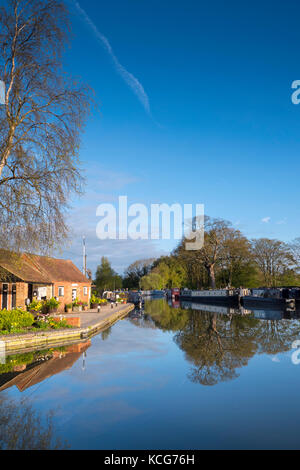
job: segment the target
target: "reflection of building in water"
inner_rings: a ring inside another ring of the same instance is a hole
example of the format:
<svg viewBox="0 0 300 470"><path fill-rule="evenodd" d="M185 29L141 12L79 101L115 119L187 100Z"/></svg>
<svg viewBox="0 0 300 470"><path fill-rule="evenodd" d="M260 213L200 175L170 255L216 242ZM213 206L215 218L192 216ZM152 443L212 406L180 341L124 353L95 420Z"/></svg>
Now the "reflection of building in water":
<svg viewBox="0 0 300 470"><path fill-rule="evenodd" d="M54 350L53 351L50 358L38 363L18 366L14 367L13 372L5 373L0 376L0 392L15 385L19 389L20 393L52 376L60 373L71 368L80 357L91 346L91 341L89 340L85 342L66 346L64 351Z"/></svg>

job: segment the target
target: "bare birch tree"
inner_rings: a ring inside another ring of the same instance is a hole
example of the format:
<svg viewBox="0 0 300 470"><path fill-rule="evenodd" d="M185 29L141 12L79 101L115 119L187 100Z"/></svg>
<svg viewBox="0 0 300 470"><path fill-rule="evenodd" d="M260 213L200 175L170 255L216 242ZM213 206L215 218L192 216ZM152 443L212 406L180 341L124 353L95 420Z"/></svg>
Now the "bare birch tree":
<svg viewBox="0 0 300 470"><path fill-rule="evenodd" d="M72 193L78 193L83 189L78 156L81 130L90 109L91 97L90 89L66 74L62 67L62 54L69 39L69 25L68 12L63 2L56 0L7 0L7 7L0 7L0 78L5 84L5 104L0 106L0 246L13 249L44 250L63 241L67 234L65 216L69 198Z"/></svg>

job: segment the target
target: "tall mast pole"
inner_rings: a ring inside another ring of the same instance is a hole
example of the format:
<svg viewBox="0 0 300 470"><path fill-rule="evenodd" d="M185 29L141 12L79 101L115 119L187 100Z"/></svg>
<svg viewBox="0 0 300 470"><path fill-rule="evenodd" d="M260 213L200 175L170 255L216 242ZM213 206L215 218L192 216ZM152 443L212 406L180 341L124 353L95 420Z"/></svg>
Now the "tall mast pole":
<svg viewBox="0 0 300 470"><path fill-rule="evenodd" d="M87 259L86 253L86 249L85 236L83 236L83 273L86 277L86 257Z"/></svg>

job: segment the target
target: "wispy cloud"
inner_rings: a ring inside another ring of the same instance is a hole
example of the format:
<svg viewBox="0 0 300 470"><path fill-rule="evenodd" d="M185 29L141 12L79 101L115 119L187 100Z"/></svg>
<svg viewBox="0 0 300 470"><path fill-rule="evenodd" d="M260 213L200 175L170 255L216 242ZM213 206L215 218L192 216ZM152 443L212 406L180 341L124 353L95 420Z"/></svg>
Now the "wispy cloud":
<svg viewBox="0 0 300 470"><path fill-rule="evenodd" d="M266 218L262 218L261 221L261 222L265 223L269 223L271 219L271 217L264 217Z"/></svg>
<svg viewBox="0 0 300 470"><path fill-rule="evenodd" d="M277 221L276 224L281 225L286 224L287 220L285 217L284 219Z"/></svg>
<svg viewBox="0 0 300 470"><path fill-rule="evenodd" d="M97 27L85 11L80 5L78 1L72 0L72 2L76 8L78 12L82 18L91 29L94 33L98 41L104 48L111 58L118 74L122 77L126 84L130 87L137 97L143 106L147 113L151 116L150 106L148 97L142 85L136 77L125 69L121 64L115 54L107 38L99 31Z"/></svg>
<svg viewBox="0 0 300 470"><path fill-rule="evenodd" d="M279 363L280 363L280 359L276 356L272 357L271 361L272 359L272 362Z"/></svg>

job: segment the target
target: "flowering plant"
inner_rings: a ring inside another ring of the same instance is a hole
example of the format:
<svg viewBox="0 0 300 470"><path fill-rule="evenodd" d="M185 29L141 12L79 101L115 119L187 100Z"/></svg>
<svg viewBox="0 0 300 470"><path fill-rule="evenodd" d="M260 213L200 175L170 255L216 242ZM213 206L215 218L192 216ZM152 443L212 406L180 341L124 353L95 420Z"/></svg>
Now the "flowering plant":
<svg viewBox="0 0 300 470"><path fill-rule="evenodd" d="M73 302L72 304L74 308L75 307L82 306L86 304L87 306L87 304L83 302L78 300L78 298L76 298Z"/></svg>

